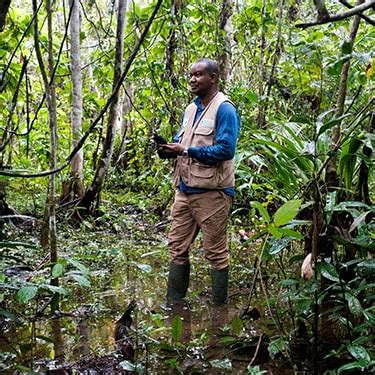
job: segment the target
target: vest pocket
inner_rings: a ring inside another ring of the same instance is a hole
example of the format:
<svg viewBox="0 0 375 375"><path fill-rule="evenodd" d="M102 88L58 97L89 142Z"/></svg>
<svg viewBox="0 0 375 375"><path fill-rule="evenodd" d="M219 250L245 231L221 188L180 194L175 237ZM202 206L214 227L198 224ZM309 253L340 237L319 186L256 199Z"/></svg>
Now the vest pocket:
<svg viewBox="0 0 375 375"><path fill-rule="evenodd" d="M197 135L210 135L214 133L214 128L213 126L201 125L201 124L196 128L194 130L194 134Z"/></svg>
<svg viewBox="0 0 375 375"><path fill-rule="evenodd" d="M210 166L199 163L192 163L190 167L192 176L200 178L211 178L214 176L216 169L216 167L214 166Z"/></svg>
<svg viewBox="0 0 375 375"><path fill-rule="evenodd" d="M189 186L210 189L214 188L218 186L219 180L218 182L219 177L218 173L217 166L210 166L200 163L191 163L190 166L190 171Z"/></svg>

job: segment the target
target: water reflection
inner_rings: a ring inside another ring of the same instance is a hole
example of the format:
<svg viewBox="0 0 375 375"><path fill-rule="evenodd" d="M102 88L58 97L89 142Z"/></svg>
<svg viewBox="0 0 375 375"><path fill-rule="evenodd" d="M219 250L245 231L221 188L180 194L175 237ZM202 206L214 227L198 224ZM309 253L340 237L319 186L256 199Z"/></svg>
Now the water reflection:
<svg viewBox="0 0 375 375"><path fill-rule="evenodd" d="M63 363L65 358L64 342L63 341L61 326L61 322L60 318L54 318L50 320L53 343L54 351L54 358L57 362L58 363Z"/></svg>
<svg viewBox="0 0 375 375"><path fill-rule="evenodd" d="M173 321L178 317L180 317L182 321L182 332L180 340L183 343L189 343L191 340L192 331L191 320L191 307L187 301L183 300L179 301L169 302L166 307L169 312L167 316L167 321L169 325L173 325Z"/></svg>
<svg viewBox="0 0 375 375"><path fill-rule="evenodd" d="M75 354L78 355L85 357L89 355L90 352L89 347L89 326L86 317L80 317L77 323L77 333L79 337L78 342L78 343Z"/></svg>
<svg viewBox="0 0 375 375"><path fill-rule="evenodd" d="M212 305L203 305L198 309L194 309L189 302L184 300L180 301L176 301L168 304L168 311L167 320L169 325L173 325L173 321L178 315L182 321L182 328L181 343L189 343L194 337L194 332L201 330L207 330L212 341L210 341L210 345L216 345L223 328L229 324L230 320L229 310L227 305L222 305L218 306Z"/></svg>

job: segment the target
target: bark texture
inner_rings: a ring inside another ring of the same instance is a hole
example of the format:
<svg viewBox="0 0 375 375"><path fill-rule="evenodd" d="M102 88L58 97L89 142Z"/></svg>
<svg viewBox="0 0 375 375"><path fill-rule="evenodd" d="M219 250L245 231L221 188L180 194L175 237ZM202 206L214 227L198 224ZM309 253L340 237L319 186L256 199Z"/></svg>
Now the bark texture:
<svg viewBox="0 0 375 375"><path fill-rule="evenodd" d="M46 0L45 6L46 6L48 33L48 65L49 77L43 59L38 36L39 35L38 18L35 16L34 23L34 36L35 50L37 57L39 66L41 73L46 94L46 99L48 112L50 149L49 158L49 169L56 169L57 159L57 113L55 85L51 78L54 70L53 41L52 14L51 0ZM47 200L43 218L44 224L42 229L41 240L42 246L49 248L51 265L53 266L57 261L58 257L57 246L56 213L55 190L55 176L53 173L49 178ZM55 294L51 303L51 307L52 311L58 310L59 306L58 301L58 294ZM33 10L35 15L37 12L37 7L36 0L33 0ZM58 279L56 278L51 280L51 285L58 286Z"/></svg>
<svg viewBox="0 0 375 375"><path fill-rule="evenodd" d="M264 127L265 123L265 114L263 98L264 94L264 84L266 69L265 59L266 39L266 27L265 22L266 14L267 0L263 0L262 9L261 25L260 46L259 66L258 89L259 104L258 109L258 113L256 123L257 121L257 127L260 128Z"/></svg>
<svg viewBox="0 0 375 375"><path fill-rule="evenodd" d="M113 152L114 141L117 130L117 126L119 113L119 90L117 90L110 105L109 110L108 123L103 148L96 172L92 183L81 201L80 206L91 213L94 211L93 203L98 199L107 172L110 165ZM124 31L127 5L127 1L119 1L117 15L116 49L115 56L113 90L115 88L122 75L124 40Z"/></svg>
<svg viewBox="0 0 375 375"><path fill-rule="evenodd" d="M82 82L80 44L80 2L77 0L70 0L71 14L70 26L71 46L71 64L72 86L73 101L72 105L71 122L72 142L73 148L77 146L82 134ZM83 196L84 194L83 175L83 149L81 148L74 156L71 162L70 179L68 183L68 190L64 197L64 201L70 201Z"/></svg>
<svg viewBox="0 0 375 375"><path fill-rule="evenodd" d="M222 0L222 4L221 9L219 20L219 32L222 49L218 59L219 61L222 81L225 82L230 78L231 67L230 65L231 53L231 27L232 5L232 0Z"/></svg>
<svg viewBox="0 0 375 375"><path fill-rule="evenodd" d="M347 85L349 70L351 62L350 59L344 63L342 67L339 86L338 95L336 103L336 107L335 116L339 117L344 114L344 109L345 101L347 93ZM326 171L326 181L328 188L338 187L337 164L337 157L333 156L330 160L327 166ZM348 40L353 46L358 31L361 18L357 14L353 20ZM333 130L331 140L332 147L334 150L340 140L341 132L341 128L338 124ZM363 0L358 0L357 5L363 4Z"/></svg>

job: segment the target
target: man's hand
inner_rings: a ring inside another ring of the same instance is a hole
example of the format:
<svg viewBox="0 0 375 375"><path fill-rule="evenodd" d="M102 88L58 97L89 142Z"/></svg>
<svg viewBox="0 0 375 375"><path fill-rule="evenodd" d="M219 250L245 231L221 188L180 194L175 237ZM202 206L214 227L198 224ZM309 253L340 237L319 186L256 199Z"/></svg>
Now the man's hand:
<svg viewBox="0 0 375 375"><path fill-rule="evenodd" d="M185 148L182 144L176 143L169 143L165 144L158 144L157 149L161 151L165 151L172 154L176 155L182 155L183 152Z"/></svg>

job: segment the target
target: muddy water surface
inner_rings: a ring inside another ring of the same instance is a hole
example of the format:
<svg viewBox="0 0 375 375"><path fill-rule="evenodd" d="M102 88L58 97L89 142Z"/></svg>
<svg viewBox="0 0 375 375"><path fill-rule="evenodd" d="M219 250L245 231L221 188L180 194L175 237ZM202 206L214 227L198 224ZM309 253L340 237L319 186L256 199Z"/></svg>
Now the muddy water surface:
<svg viewBox="0 0 375 375"><path fill-rule="evenodd" d="M148 226L137 219L132 224L126 223L124 227L82 235L77 240L73 230L64 233L60 253L62 258L74 257L90 269L91 286L81 286L74 284L69 276L62 276L59 284L69 286L70 294L61 298L60 311L52 313L46 309L40 316L29 314L18 320L2 319L2 331L0 339L3 373L48 373L111 374L133 372L146 373L245 373L250 363L271 374L288 374L294 372L276 367L276 363L270 363L266 348L268 340L261 327L261 319L257 316L246 319L239 319L247 296L247 291L232 273L230 282L232 295L227 306L217 307L210 304L210 291L209 268L199 248L199 240L192 254L192 272L188 298L183 304L165 305L165 296L168 261L165 233L156 226ZM133 299L136 303L130 327L126 328L124 341L132 353L128 359L127 349L113 339L116 322ZM45 301L42 296L31 309L37 312Z"/></svg>

